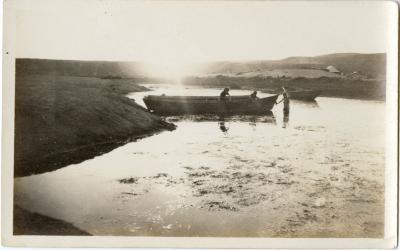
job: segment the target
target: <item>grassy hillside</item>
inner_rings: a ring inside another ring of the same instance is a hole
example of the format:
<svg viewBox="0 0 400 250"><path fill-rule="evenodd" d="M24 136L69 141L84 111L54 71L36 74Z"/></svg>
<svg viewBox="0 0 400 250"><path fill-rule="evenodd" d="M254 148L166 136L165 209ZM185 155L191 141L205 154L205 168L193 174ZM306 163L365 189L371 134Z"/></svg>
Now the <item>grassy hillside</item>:
<svg viewBox="0 0 400 250"><path fill-rule="evenodd" d="M338 74L319 69L314 69L290 68L292 69L285 68L279 69L275 68L273 69L264 70L233 73L219 73L207 74L200 77L224 77L245 78L249 78L253 77L266 78L272 77L273 78L287 77L288 78L297 78L299 77L312 78L328 77L333 78L346 78L340 74Z"/></svg>
<svg viewBox="0 0 400 250"><path fill-rule="evenodd" d="M385 78L386 70L386 54L365 54L343 53L341 54L333 54L314 57L292 57L281 60L256 61L238 62L218 62L197 64L197 72L203 72L195 76L186 77L183 81L186 84L217 87L227 87L243 89L255 89L268 91L285 86L289 88L319 90L322 96L341 97L362 99L385 100L386 82ZM326 67L331 65L338 69L342 74L337 74L325 71Z"/></svg>
<svg viewBox="0 0 400 250"><path fill-rule="evenodd" d="M98 77L113 76L136 77L143 77L143 64L136 62L123 62L101 61L88 61L66 60L29 59L17 59L16 64L17 62L16 75L47 75L70 76Z"/></svg>
<svg viewBox="0 0 400 250"><path fill-rule="evenodd" d="M315 57L299 57L289 58L283 61L290 63L296 62L301 63L310 62L321 65L325 66L332 65L345 74L349 74L355 71L357 71L363 74L368 75L372 78L380 78L384 77L386 69L386 54L381 53L375 54L367 54L345 53L341 53L337 54L324 55Z"/></svg>
<svg viewBox="0 0 400 250"><path fill-rule="evenodd" d="M144 90L143 88L134 84L129 80L108 80L96 78L61 76L27 75L16 75L15 115L15 176L21 176L45 172L87 159L108 151L132 139L164 129L173 129L173 125L163 122L160 118L149 113L143 108L123 95L129 92Z"/></svg>
<svg viewBox="0 0 400 250"><path fill-rule="evenodd" d="M196 75L209 74L224 74L228 73L233 74L238 74L248 72L262 72L274 70L291 69L318 69L322 70L331 65L335 67L343 73L348 74L357 71L362 74L366 75L370 78L384 78L386 69L386 54L382 53L374 54L340 53L313 57L291 57L281 60L241 61L236 62L226 61L216 62L197 64L195 72L199 73Z"/></svg>

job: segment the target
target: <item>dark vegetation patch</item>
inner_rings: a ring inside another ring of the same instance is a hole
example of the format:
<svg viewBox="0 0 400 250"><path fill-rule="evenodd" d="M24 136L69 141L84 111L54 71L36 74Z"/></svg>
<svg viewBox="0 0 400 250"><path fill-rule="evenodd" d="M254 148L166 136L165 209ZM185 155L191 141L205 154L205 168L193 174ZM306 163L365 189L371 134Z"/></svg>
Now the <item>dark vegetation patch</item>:
<svg viewBox="0 0 400 250"><path fill-rule="evenodd" d="M139 178L130 177L132 178L127 178L118 180L120 183L127 184L137 183L138 179Z"/></svg>

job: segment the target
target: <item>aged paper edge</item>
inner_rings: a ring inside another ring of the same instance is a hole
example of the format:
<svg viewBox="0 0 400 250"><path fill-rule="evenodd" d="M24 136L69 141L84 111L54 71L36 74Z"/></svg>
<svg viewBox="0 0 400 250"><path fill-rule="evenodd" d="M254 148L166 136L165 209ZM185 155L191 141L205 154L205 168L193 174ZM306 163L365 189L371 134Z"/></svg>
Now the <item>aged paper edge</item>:
<svg viewBox="0 0 400 250"><path fill-rule="evenodd" d="M32 247L135 247L174 248L394 248L397 243L397 206L398 202L397 198L398 154L398 4L394 1L386 1L391 19L390 26L393 35L388 46L387 61L387 90L386 108L387 116L386 123L387 127L386 132L387 143L386 152L385 189L385 239L337 238L224 238L202 237L126 237L104 236L16 236L12 235L13 193L13 166L14 114L14 96L16 45L16 26L17 10L29 10L31 2L23 0L4 0L3 33L3 84L2 89L3 93L2 108L3 115L2 126L2 172L1 183L2 192L1 205L1 227L2 245L9 246ZM60 2L68 0L36 0L34 4L39 4L45 8L47 4Z"/></svg>

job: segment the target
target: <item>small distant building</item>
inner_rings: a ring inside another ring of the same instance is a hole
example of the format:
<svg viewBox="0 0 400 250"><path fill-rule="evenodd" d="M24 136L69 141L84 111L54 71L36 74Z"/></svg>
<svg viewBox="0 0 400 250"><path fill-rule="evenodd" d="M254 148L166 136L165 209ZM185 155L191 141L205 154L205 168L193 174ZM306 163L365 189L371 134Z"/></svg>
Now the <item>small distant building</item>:
<svg viewBox="0 0 400 250"><path fill-rule="evenodd" d="M326 70L331 73L336 73L337 74L341 73L338 69L331 65L327 67Z"/></svg>

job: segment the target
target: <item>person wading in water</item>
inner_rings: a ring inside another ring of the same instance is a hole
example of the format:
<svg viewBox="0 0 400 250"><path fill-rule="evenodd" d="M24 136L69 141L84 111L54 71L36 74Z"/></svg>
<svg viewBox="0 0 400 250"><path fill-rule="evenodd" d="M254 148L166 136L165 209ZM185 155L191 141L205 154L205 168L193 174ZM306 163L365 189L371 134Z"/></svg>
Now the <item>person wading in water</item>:
<svg viewBox="0 0 400 250"><path fill-rule="evenodd" d="M283 90L282 95L282 99L278 102L275 103L278 104L282 102L282 100L284 104L283 111L284 115L288 115L289 113L289 96L287 92L283 86L282 88Z"/></svg>
<svg viewBox="0 0 400 250"><path fill-rule="evenodd" d="M223 113L225 113L229 112L228 102L230 99L229 88L224 88L224 89L220 94L220 100L222 104L223 108ZM226 97L229 96L229 99Z"/></svg>
<svg viewBox="0 0 400 250"><path fill-rule="evenodd" d="M275 103L278 104L283 101L284 105L283 110L284 117L283 115L283 128L286 128L288 124L289 120L289 96L287 92L284 87L282 87L283 91L282 95L282 99L278 102Z"/></svg>

